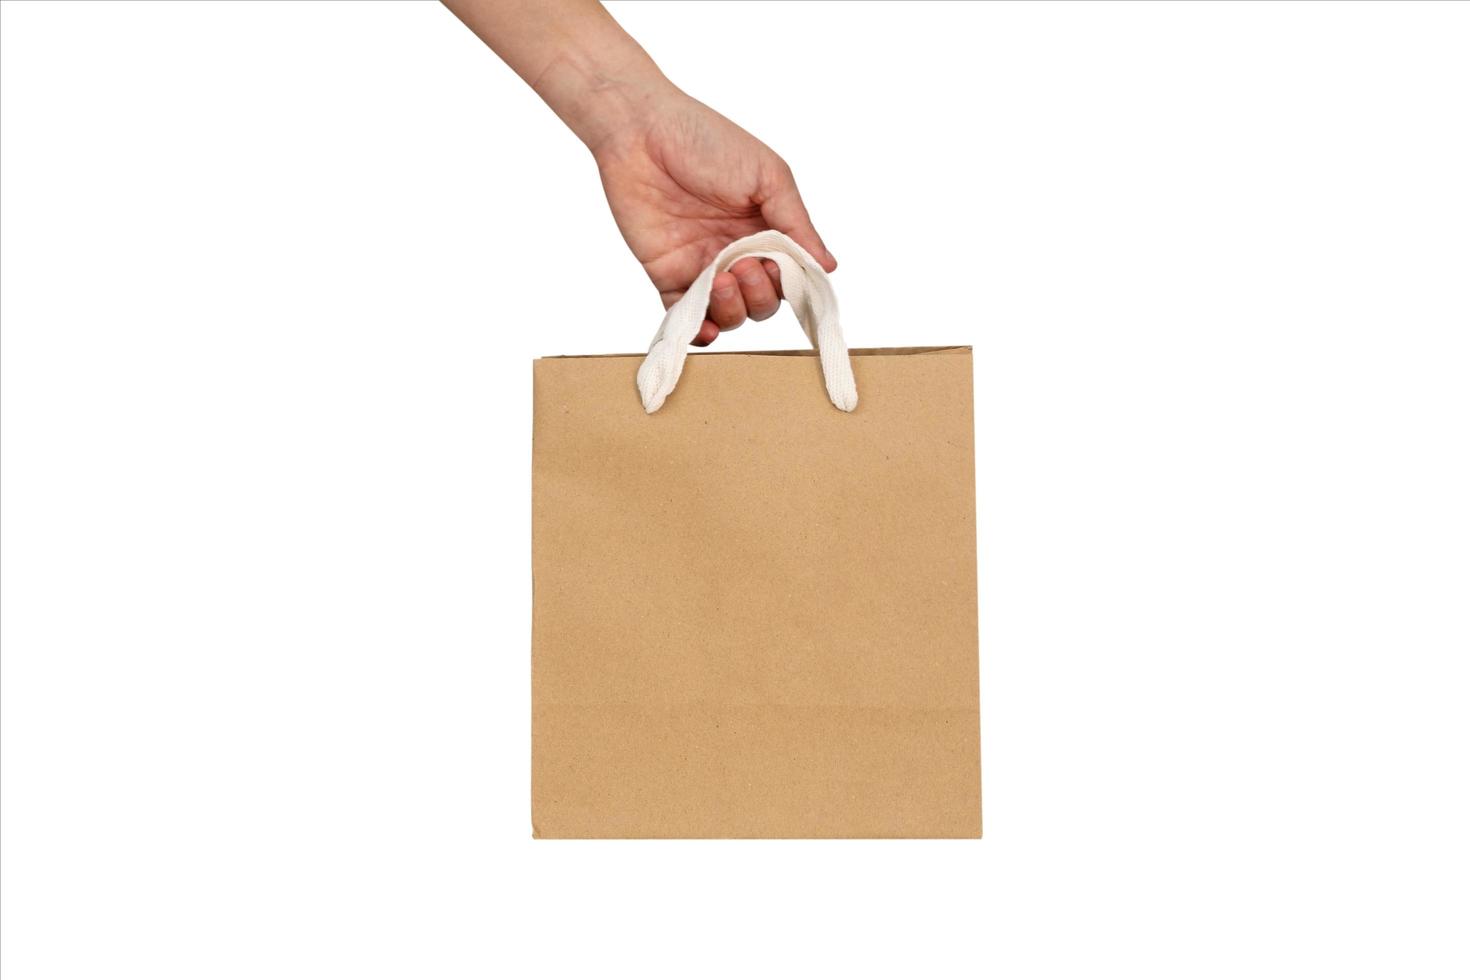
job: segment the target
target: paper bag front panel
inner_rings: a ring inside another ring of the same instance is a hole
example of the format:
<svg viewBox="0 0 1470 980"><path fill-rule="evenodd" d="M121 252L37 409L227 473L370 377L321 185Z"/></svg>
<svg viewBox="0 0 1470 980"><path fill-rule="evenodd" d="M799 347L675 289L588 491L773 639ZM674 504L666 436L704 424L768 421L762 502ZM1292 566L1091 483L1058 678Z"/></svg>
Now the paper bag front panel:
<svg viewBox="0 0 1470 980"><path fill-rule="evenodd" d="M538 837L976 837L981 830L971 355L967 347L922 351L852 352L861 401L853 414L835 411L822 388L815 358L804 354L723 354L690 356L678 389L657 414L644 414L634 390L639 357L544 358L535 362L533 464L533 830Z"/></svg>

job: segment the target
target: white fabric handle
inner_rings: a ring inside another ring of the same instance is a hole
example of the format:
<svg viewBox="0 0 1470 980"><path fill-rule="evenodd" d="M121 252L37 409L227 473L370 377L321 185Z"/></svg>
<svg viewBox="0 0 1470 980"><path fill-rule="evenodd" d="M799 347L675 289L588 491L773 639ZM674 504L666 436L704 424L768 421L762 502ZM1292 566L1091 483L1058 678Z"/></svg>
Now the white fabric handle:
<svg viewBox="0 0 1470 980"><path fill-rule="evenodd" d="M658 410L677 385L691 343L696 337L705 318L714 277L744 257L773 259L780 269L782 291L818 354L827 391L834 406L848 413L856 408L858 399L851 364L839 323L837 301L826 273L802 247L781 232L765 231L738 240L724 248L675 304L667 312L636 377L644 409L650 414Z"/></svg>

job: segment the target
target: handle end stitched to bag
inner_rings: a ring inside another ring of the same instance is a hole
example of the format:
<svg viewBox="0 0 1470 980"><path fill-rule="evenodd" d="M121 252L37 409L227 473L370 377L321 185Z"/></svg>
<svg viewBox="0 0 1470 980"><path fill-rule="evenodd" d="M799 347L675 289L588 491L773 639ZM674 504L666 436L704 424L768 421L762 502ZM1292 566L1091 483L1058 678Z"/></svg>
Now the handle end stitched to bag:
<svg viewBox="0 0 1470 980"><path fill-rule="evenodd" d="M667 340L657 339L637 372L637 384L645 413L652 414L662 406L668 394L674 386L672 382L666 383L669 357L667 349L670 345ZM677 382L677 374L672 381Z"/></svg>

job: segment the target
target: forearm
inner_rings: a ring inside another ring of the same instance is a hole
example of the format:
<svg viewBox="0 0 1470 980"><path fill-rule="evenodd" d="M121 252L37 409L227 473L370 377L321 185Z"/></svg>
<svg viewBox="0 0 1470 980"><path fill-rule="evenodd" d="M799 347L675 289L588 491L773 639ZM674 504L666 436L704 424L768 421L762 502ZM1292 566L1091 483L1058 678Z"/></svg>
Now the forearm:
<svg viewBox="0 0 1470 980"><path fill-rule="evenodd" d="M614 133L625 130L659 101L676 91L649 57L596 0L443 0L446 6L537 92L555 113L594 152Z"/></svg>

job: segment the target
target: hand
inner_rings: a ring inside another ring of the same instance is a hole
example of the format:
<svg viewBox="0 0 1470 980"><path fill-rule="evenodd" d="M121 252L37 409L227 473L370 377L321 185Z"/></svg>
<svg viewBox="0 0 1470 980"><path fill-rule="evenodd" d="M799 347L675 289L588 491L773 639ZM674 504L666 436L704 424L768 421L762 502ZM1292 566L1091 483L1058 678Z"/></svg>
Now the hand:
<svg viewBox="0 0 1470 980"><path fill-rule="evenodd" d="M773 151L727 119L678 90L596 0L444 0L448 7L525 79L594 154L615 221L668 307L676 302L721 249L737 239L769 228L788 234L829 273L837 264L815 231L787 165ZM715 277L707 318L693 344L704 346L745 320L769 318L779 306L781 295L778 267L751 257Z"/></svg>
<svg viewBox="0 0 1470 980"><path fill-rule="evenodd" d="M809 252L828 273L838 265L816 233L787 164L769 148L724 117L673 88L655 98L632 121L592 147L612 213L622 235L659 292L666 308L676 301L724 246L739 238L770 228L784 232ZM779 272L774 262L746 257L715 277L707 317L693 345L708 346L721 331L736 328L747 318L761 321L776 312L781 298Z"/></svg>

